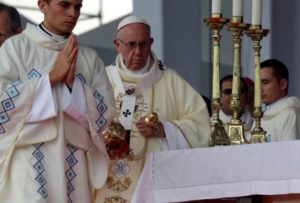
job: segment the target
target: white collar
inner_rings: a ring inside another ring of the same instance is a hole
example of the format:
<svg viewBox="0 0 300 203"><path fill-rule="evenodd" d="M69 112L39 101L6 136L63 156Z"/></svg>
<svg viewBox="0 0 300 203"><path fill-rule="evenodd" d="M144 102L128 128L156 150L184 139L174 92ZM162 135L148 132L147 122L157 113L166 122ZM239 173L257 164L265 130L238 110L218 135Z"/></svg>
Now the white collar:
<svg viewBox="0 0 300 203"><path fill-rule="evenodd" d="M61 50L64 46L67 40L66 40L59 42L54 41L53 39L47 36L46 35L46 34L39 30L38 26L27 23L26 27L22 33L20 33L26 35L29 39L43 47L47 49L57 50Z"/></svg>
<svg viewBox="0 0 300 203"><path fill-rule="evenodd" d="M57 42L61 42L67 39L70 35L58 35L49 31L43 24L43 22L38 25L37 26L38 30L44 35L50 39L55 41Z"/></svg>
<svg viewBox="0 0 300 203"><path fill-rule="evenodd" d="M125 93L127 89L124 85L121 79L120 73L133 80L138 79L135 87L130 89L134 89L134 91L129 94L138 95L142 93L147 89L149 88L163 76L163 72L164 72L166 68L162 65L160 61L158 61L154 53L151 53L150 61L150 65L151 64L149 68L150 70L142 75L129 75L124 72L120 67L121 62L123 61L121 55L122 54L118 54L116 58L116 62L115 65L109 66L106 70L108 74L112 76L112 81L116 84L117 88L117 90L121 93Z"/></svg>
<svg viewBox="0 0 300 203"><path fill-rule="evenodd" d="M264 104L263 105L263 109L265 110L269 110L270 109L278 103L279 103L283 100L287 98L287 96L285 96L281 98L268 105Z"/></svg>

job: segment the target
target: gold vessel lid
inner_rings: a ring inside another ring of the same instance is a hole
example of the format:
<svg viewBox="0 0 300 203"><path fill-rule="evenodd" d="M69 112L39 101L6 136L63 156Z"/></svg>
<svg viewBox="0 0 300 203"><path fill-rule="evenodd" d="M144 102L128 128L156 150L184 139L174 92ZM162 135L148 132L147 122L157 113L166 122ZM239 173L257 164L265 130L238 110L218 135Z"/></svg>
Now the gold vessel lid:
<svg viewBox="0 0 300 203"><path fill-rule="evenodd" d="M159 120L157 113L153 112L151 114L146 117L145 117L144 121L145 119L145 124L150 127L154 127L158 124Z"/></svg>

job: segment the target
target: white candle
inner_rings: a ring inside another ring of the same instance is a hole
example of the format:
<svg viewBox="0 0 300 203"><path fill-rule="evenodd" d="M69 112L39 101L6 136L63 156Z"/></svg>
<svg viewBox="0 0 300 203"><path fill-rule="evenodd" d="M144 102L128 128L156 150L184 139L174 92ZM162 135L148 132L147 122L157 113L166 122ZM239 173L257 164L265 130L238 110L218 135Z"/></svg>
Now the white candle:
<svg viewBox="0 0 300 203"><path fill-rule="evenodd" d="M243 0L233 0L233 5L232 16L243 16L242 7L243 9Z"/></svg>
<svg viewBox="0 0 300 203"><path fill-rule="evenodd" d="M260 0L252 0L252 22L251 20L252 25L261 25L262 8L262 1Z"/></svg>
<svg viewBox="0 0 300 203"><path fill-rule="evenodd" d="M219 13L220 15L221 11L221 0L212 0L212 14L217 13Z"/></svg>

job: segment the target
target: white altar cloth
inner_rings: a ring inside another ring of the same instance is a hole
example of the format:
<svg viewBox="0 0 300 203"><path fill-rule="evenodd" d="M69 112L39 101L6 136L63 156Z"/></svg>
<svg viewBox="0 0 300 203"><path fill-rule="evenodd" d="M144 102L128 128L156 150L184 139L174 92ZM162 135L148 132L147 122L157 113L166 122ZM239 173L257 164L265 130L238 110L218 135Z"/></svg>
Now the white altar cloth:
<svg viewBox="0 0 300 203"><path fill-rule="evenodd" d="M208 148L156 152L149 155L135 192L133 196L132 203L157 203L176 202L206 199L214 199L232 197L239 197L257 194L268 195L296 193L300 193L300 141L284 141L261 144L254 144L230 146L219 146Z"/></svg>

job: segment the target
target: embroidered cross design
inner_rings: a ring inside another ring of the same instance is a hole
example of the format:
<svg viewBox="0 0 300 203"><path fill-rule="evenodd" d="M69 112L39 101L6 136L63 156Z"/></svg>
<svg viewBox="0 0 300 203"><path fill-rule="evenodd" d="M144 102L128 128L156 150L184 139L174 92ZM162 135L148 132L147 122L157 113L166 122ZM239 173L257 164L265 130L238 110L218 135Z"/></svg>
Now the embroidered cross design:
<svg viewBox="0 0 300 203"><path fill-rule="evenodd" d="M158 66L159 64L159 71L160 69L163 73L164 69L163 65L161 61L160 60Z"/></svg>
<svg viewBox="0 0 300 203"><path fill-rule="evenodd" d="M130 113L129 109L125 109L127 110L123 112L123 114L126 118L128 115L131 115L131 111Z"/></svg>
<svg viewBox="0 0 300 203"><path fill-rule="evenodd" d="M126 92L126 94L130 95L134 93L135 91L134 87L133 89L128 89L124 92Z"/></svg>

